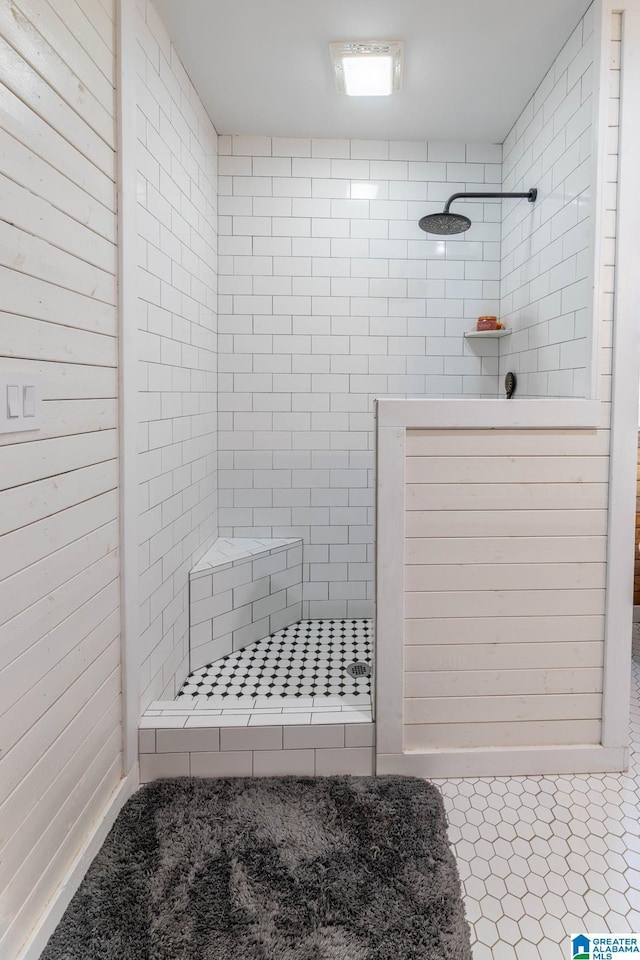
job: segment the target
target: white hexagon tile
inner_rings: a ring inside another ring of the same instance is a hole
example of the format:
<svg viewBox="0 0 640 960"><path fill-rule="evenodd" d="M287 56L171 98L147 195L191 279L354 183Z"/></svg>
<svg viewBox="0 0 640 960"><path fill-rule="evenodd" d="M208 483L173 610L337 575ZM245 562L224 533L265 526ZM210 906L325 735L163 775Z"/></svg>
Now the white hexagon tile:
<svg viewBox="0 0 640 960"><path fill-rule="evenodd" d="M442 791L449 820L449 836L456 853L472 935L474 960L565 960L569 955L569 935L576 932L640 932L640 624L634 624L634 651L631 698L631 747L629 772L621 774L491 778L435 781Z"/></svg>

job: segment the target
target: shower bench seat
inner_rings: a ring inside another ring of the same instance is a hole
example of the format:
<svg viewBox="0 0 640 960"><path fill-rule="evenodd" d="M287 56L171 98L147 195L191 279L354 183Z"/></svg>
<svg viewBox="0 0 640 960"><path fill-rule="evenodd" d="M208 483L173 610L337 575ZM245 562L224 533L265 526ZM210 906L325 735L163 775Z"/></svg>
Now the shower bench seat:
<svg viewBox="0 0 640 960"><path fill-rule="evenodd" d="M302 619L302 563L303 541L299 538L223 538L219 538L190 571L190 670L195 670L295 622Z"/></svg>

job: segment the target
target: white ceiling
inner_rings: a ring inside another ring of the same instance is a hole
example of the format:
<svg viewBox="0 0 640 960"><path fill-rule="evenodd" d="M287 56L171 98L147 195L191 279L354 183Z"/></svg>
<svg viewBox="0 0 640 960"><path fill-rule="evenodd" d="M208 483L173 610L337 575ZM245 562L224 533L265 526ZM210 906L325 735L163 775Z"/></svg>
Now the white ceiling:
<svg viewBox="0 0 640 960"><path fill-rule="evenodd" d="M293 0L154 0L179 54L219 132L282 136L347 137L367 139L502 141L586 9L591 0ZM404 91L387 98L350 98L335 91L327 45L331 40L401 39L405 41Z"/></svg>

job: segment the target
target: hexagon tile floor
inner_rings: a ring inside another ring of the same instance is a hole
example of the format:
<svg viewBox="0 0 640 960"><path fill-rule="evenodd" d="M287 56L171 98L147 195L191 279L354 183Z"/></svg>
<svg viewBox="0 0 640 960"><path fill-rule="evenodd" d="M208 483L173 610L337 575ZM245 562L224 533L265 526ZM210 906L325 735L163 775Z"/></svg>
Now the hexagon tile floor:
<svg viewBox="0 0 640 960"><path fill-rule="evenodd" d="M634 649L631 710L631 752L629 772L622 774L497 778L435 781L443 792L450 823L449 834L456 853L465 896L467 916L472 928L473 960L568 960L570 933L640 933L640 624L634 624Z"/></svg>

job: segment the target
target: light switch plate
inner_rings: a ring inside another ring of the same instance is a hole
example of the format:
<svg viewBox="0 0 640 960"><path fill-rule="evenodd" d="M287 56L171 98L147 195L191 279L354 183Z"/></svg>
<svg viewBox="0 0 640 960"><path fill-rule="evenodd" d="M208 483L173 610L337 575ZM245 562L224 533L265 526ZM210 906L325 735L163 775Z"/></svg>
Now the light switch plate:
<svg viewBox="0 0 640 960"><path fill-rule="evenodd" d="M0 434L41 430L41 379L39 375L26 375L22 373L0 372ZM9 400L13 409L9 410Z"/></svg>

